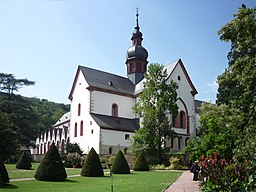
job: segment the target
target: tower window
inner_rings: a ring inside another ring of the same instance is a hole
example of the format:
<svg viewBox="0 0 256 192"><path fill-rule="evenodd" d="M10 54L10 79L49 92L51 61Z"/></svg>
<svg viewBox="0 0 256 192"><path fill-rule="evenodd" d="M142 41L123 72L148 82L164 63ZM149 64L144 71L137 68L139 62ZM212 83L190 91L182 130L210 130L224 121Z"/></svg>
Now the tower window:
<svg viewBox="0 0 256 192"><path fill-rule="evenodd" d="M112 116L117 117L118 117L118 105L116 104L112 104Z"/></svg>
<svg viewBox="0 0 256 192"><path fill-rule="evenodd" d="M142 72L141 68L141 64L140 63L136 66L138 66L137 72Z"/></svg>

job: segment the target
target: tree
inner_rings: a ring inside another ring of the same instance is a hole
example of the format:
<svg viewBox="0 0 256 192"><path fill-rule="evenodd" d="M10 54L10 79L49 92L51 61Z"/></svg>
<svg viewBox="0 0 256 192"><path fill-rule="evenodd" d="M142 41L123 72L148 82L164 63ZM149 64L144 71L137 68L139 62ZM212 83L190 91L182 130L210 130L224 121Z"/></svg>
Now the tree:
<svg viewBox="0 0 256 192"><path fill-rule="evenodd" d="M120 150L119 150L115 158L111 168L111 172L115 173L116 174L130 174L130 169L128 164L126 160L122 151Z"/></svg>
<svg viewBox="0 0 256 192"><path fill-rule="evenodd" d="M31 140L35 139L40 130L39 131L40 125L39 118L38 116L33 109L30 102L19 95L12 95L12 99L9 99L9 96L5 94L1 94L0 103L0 112L8 116L9 119L14 126L13 125L14 130L12 131L16 132L16 136L18 140L20 145L23 145L27 147L29 146Z"/></svg>
<svg viewBox="0 0 256 192"><path fill-rule="evenodd" d="M169 150L169 146L166 145L166 141L175 136L174 132L171 128L170 118L170 114L176 118L178 108L176 103L177 99L177 84L171 80L168 79L167 73L164 69L162 65L156 63L149 66L148 74L145 74L144 90L140 95L139 101L135 105L133 108L134 111L138 116L143 118L142 127L135 133L133 147L133 151L138 154L143 153L149 156L157 156L158 163L162 163L163 157Z"/></svg>
<svg viewBox="0 0 256 192"><path fill-rule="evenodd" d="M66 153L77 153L81 156L83 154L83 150L80 148L79 144L75 143L68 143L66 146Z"/></svg>
<svg viewBox="0 0 256 192"><path fill-rule="evenodd" d="M221 40L231 43L231 48L228 54L228 67L222 75L218 76L218 83L219 85L217 97L217 106L212 105L204 106L204 110L200 120L201 124L199 131L201 135L189 145L188 150L198 156L200 151L206 152L206 155L212 155L215 151L220 154L224 154L226 158L235 160L242 167L245 174L241 185L242 191L254 191L256 187L256 174L255 170L256 160L256 113L256 71L255 69L256 63L256 8L247 8L243 5L238 9L238 13L234 15L234 19L221 28L218 33ZM233 184L228 182L225 181L226 184ZM233 181L234 185L238 181Z"/></svg>
<svg viewBox="0 0 256 192"><path fill-rule="evenodd" d="M67 176L64 166L61 159L58 151L54 143L52 143L44 158L39 165L37 169L34 177L38 180L43 181L62 181L66 180Z"/></svg>
<svg viewBox="0 0 256 192"><path fill-rule="evenodd" d="M0 153L2 156L2 160L4 160L4 161L12 155L15 154L16 151L18 147L18 143L17 136L16 128L12 122L10 120L7 114L4 113L0 111L0 149Z"/></svg>
<svg viewBox="0 0 256 192"><path fill-rule="evenodd" d="M0 157L0 185L3 184L10 182L9 181L9 176L3 161L1 157L1 154Z"/></svg>
<svg viewBox="0 0 256 192"><path fill-rule="evenodd" d="M87 158L84 164L83 165L81 172L81 176L96 177L100 177L104 176L104 174L102 166L99 158L98 155L94 149L95 148L91 148L91 149L88 154Z"/></svg>
<svg viewBox="0 0 256 192"><path fill-rule="evenodd" d="M239 117L239 111L230 108L226 105L223 104L218 106L214 104L208 103L203 103L200 109L201 113L200 120L200 125L198 133L199 137L188 143L188 144L185 150L190 153L190 158L194 161L200 159L202 153L207 156L212 155L215 151L219 154L225 154L225 158L230 161L233 157L233 151L237 138L237 136L240 132L236 127L244 121L240 118L239 121L236 121L237 117Z"/></svg>
<svg viewBox="0 0 256 192"><path fill-rule="evenodd" d="M19 169L31 169L31 167L32 167L30 158L26 151L24 151L21 156L17 163L16 164L16 168Z"/></svg>
<svg viewBox="0 0 256 192"><path fill-rule="evenodd" d="M248 179L252 173L256 177L255 173L256 155L255 157L256 139L256 73L256 7L252 8L248 8L243 4L242 7L238 9L238 13L234 15L234 19L221 28L218 33L222 41L231 42L231 48L228 54L228 67L223 74L218 77L219 89L218 88L217 103L220 104L225 103L230 107L240 111L238 118L235 119L236 122L242 119L242 123L237 123L233 128L237 128L242 132L237 136L237 140L234 152L234 158L240 161L246 161L247 165Z"/></svg>
<svg viewBox="0 0 256 192"><path fill-rule="evenodd" d="M10 95L12 95L14 91L19 91L17 90L23 87L24 86L28 86L33 85L36 83L33 81L31 81L27 79L16 79L14 75L13 74L1 73L0 74L0 90L2 90L6 92Z"/></svg>
<svg viewBox="0 0 256 192"><path fill-rule="evenodd" d="M149 171L149 168L148 163L144 155L143 154L139 154L139 155L136 159L134 163L133 170L136 171Z"/></svg>
<svg viewBox="0 0 256 192"><path fill-rule="evenodd" d="M218 76L218 83L219 85L217 99L217 103L221 104L225 103L232 107L240 109L242 112L246 113L247 119L246 123L252 123L256 118L256 72L255 68L256 54L256 15L256 7L251 9L246 7L244 4L242 7L238 9L238 13L234 15L235 19L223 26L218 33L222 41L231 42L231 49L228 55L228 67L222 75Z"/></svg>

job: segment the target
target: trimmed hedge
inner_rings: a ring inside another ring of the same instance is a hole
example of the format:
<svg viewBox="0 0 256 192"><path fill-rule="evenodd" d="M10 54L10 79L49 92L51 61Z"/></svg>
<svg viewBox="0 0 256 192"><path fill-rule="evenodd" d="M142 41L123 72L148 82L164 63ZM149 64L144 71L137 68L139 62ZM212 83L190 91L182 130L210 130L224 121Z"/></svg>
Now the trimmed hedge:
<svg viewBox="0 0 256 192"><path fill-rule="evenodd" d="M144 155L143 154L139 154L139 155L136 159L134 163L134 168L133 166L134 171L149 171L149 168L148 163Z"/></svg>
<svg viewBox="0 0 256 192"><path fill-rule="evenodd" d="M126 160L121 150L119 150L113 163L111 168L111 172L115 173L116 174L130 174L130 169Z"/></svg>
<svg viewBox="0 0 256 192"><path fill-rule="evenodd" d="M83 165L81 172L81 176L96 177L100 177L104 176L104 174L102 166L98 155L94 149L95 148L91 148L91 149L88 155L86 160Z"/></svg>
<svg viewBox="0 0 256 192"><path fill-rule="evenodd" d="M39 165L34 177L38 180L43 181L64 181L67 177L67 175L63 164L58 151L54 143L52 143L44 158Z"/></svg>
<svg viewBox="0 0 256 192"><path fill-rule="evenodd" d="M24 151L16 164L16 168L19 169L31 169L32 166L29 155Z"/></svg>
<svg viewBox="0 0 256 192"><path fill-rule="evenodd" d="M3 161L0 155L0 185L3 184L8 183L10 179L7 171Z"/></svg>

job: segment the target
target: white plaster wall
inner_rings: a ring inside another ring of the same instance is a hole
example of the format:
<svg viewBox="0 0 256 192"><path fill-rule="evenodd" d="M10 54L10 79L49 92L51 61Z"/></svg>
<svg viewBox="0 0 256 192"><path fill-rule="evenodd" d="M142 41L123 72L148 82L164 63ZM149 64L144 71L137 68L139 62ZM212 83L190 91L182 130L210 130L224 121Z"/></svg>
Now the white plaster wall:
<svg viewBox="0 0 256 192"><path fill-rule="evenodd" d="M191 93L192 89L180 65L178 64L173 71L167 82L167 83L170 82L171 79L177 83L178 85L178 91L177 89L178 98L180 98L183 100L186 105L188 111L190 130L190 134L192 134L194 132L195 128L195 104L194 97ZM179 111L183 110L186 111L181 101L178 101L177 104L179 108ZM179 80L178 81L178 77L179 75L181 79Z"/></svg>
<svg viewBox="0 0 256 192"><path fill-rule="evenodd" d="M91 123L92 119L89 113L90 111L90 99L91 95L89 90L86 88L89 86L84 77L81 71L78 74L77 80L73 91L73 98L71 102L71 110L70 129L69 134L70 132L70 142L72 143L77 142L86 154L90 148L93 146L97 153L99 150L99 129L95 122L92 122L92 126ZM83 122L83 136L80 136L80 124L82 120ZM75 125L76 122L77 124L77 137L74 137ZM78 106L80 102L81 107L80 116L78 116ZM93 129L93 134L91 134L91 129Z"/></svg>
<svg viewBox="0 0 256 192"><path fill-rule="evenodd" d="M133 140L133 137L135 133L129 132L115 131L113 130L101 129L101 144L106 145L119 146L117 145L128 147L132 144ZM129 134L129 139L127 140L125 140L125 134Z"/></svg>
<svg viewBox="0 0 256 192"><path fill-rule="evenodd" d="M107 115L112 115L112 104L114 104L114 103L118 105L118 115L119 117L130 118L134 118L134 115L131 108L134 104L134 98L125 96L117 95L114 94L97 91L93 91L91 96L93 104L92 111L92 113Z"/></svg>

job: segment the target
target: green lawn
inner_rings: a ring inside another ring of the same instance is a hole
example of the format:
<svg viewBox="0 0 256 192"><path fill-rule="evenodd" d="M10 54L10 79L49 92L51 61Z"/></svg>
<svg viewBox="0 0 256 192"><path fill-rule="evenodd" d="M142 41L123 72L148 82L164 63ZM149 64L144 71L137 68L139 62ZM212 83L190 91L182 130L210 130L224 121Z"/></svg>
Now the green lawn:
<svg viewBox="0 0 256 192"><path fill-rule="evenodd" d="M16 164L5 164L6 168L8 172L9 176L10 179L27 178L34 178L34 175L37 168L39 164L40 163L32 163L32 168L33 169L29 170L16 169ZM76 175L80 175L81 169L82 168L66 168L67 175L69 176ZM104 172L109 172L109 169L104 169Z"/></svg>
<svg viewBox="0 0 256 192"><path fill-rule="evenodd" d="M102 192L111 191L111 178L107 169L104 177L86 177L78 176L69 178L63 182L47 182L34 180L24 181L12 181L7 185L2 188L1 187L1 191L11 191L27 192L31 191L36 192L58 192L56 191L63 192L69 191L76 192ZM176 180L181 173L180 172L164 171L151 171L147 172L133 172L130 174L113 174L113 188L115 192L138 192L142 191L159 192ZM17 170L14 165L6 165L9 175L10 179L19 178L33 178L35 170ZM66 169L68 176L80 174L81 169ZM37 168L38 164L33 164L33 168Z"/></svg>

